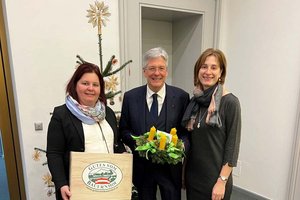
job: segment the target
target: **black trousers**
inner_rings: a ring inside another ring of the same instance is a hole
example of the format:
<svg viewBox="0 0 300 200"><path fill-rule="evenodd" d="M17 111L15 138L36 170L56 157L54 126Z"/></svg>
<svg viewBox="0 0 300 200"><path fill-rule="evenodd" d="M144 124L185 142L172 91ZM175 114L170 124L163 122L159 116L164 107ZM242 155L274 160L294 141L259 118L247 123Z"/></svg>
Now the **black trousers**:
<svg viewBox="0 0 300 200"><path fill-rule="evenodd" d="M159 187L160 192L162 200L180 200L181 198L181 185L176 184L173 177L171 172L170 171L170 166L168 165L150 164L145 167L145 168L143 176L143 181L138 185L136 185L138 192L138 194L139 200L156 200L157 188Z"/></svg>

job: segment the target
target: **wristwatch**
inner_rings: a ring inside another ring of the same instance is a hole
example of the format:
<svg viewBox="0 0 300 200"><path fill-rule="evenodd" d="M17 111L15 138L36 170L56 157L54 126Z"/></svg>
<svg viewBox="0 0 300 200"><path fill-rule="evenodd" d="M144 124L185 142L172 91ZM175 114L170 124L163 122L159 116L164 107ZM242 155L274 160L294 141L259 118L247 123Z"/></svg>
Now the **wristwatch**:
<svg viewBox="0 0 300 200"><path fill-rule="evenodd" d="M229 177L221 176L220 174L219 178L224 182L227 182L228 178Z"/></svg>

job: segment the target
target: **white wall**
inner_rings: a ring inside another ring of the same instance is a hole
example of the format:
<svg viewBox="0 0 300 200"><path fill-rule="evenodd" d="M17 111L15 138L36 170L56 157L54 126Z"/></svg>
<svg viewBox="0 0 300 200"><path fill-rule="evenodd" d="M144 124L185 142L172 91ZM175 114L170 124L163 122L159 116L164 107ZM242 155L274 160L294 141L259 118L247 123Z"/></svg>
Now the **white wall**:
<svg viewBox="0 0 300 200"><path fill-rule="evenodd" d="M241 164L241 173L239 177L235 177L235 184L245 189L274 200L287 200L287 191L294 135L296 123L296 116L299 93L300 73L300 14L299 10L300 1L296 0L285 1L281 0L266 1L256 0L243 1L237 0L223 0L221 39L221 47L227 55L228 63L228 73L226 85L231 91L239 97L242 107L242 116L243 122L240 158Z"/></svg>
<svg viewBox="0 0 300 200"><path fill-rule="evenodd" d="M53 111L54 106L63 104L65 95L64 92L66 84L74 71L76 62L76 54L80 54L85 59L98 65L100 64L98 53L98 42L97 29L92 27L88 22L87 14L86 10L89 9L89 4L94 4L93 0L89 1L83 0L62 0L41 1L29 0L25 1L13 0L4 0L6 16L9 40L8 43L9 47L16 104L19 130L21 137L21 148L24 164L27 199L34 200L47 199L45 187L42 177L47 171L47 166L42 166L42 163L47 159L43 153L40 162L33 161L32 156L34 147L39 147L45 150L47 128L50 118L49 113ZM112 54L119 58L119 27L118 4L117 0L106 1L112 15L106 27L103 28L103 62L105 65ZM34 122L42 122L44 125L44 131L34 131ZM120 105L115 105L114 109L119 110ZM119 100L115 99L118 104Z"/></svg>

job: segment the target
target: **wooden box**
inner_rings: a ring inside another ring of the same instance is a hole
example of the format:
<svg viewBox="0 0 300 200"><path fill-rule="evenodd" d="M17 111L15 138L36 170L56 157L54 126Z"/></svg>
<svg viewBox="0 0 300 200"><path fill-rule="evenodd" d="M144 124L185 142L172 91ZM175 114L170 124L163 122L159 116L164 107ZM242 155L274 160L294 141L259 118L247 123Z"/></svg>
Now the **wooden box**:
<svg viewBox="0 0 300 200"><path fill-rule="evenodd" d="M102 199L109 200L131 200L132 180L132 154L105 154L95 153L75 152L71 152L70 179L70 189L72 193L71 200L85 200L83 199L96 200Z"/></svg>

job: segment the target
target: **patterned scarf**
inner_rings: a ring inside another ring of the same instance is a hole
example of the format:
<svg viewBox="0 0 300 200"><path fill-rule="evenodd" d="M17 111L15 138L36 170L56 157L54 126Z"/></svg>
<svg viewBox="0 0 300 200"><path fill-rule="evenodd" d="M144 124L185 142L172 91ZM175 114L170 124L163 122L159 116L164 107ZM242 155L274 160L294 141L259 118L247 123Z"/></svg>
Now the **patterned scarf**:
<svg viewBox="0 0 300 200"><path fill-rule="evenodd" d="M106 114L105 110L105 106L104 103L103 103L98 100L95 106L96 107L91 107L82 105L80 104L74 99L69 95L67 95L66 100L66 105L67 107L73 115L74 115L80 120L84 123L90 125L100 122L105 119Z"/></svg>
<svg viewBox="0 0 300 200"><path fill-rule="evenodd" d="M186 127L189 131L193 130L194 128L195 120L198 113L200 109L200 107L208 107L207 111L208 113L206 119L206 123L211 126L216 126L221 128L222 124L219 114L219 110L221 98L223 94L223 86L220 84L216 84L216 85L209 88L203 91L198 88L195 88L194 93L194 95L191 100L186 110L182 120L182 126Z"/></svg>

